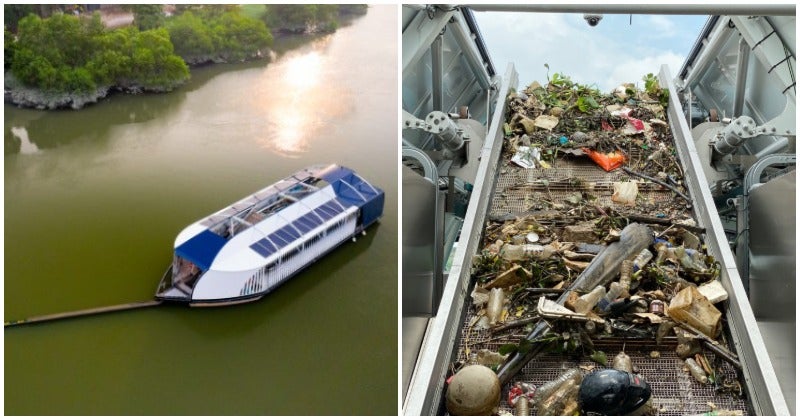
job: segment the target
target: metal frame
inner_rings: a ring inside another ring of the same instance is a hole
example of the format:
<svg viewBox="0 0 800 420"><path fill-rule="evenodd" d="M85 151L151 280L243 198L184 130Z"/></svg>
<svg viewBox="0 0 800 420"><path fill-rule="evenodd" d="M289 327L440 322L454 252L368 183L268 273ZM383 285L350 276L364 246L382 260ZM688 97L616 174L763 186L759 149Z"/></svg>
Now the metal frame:
<svg viewBox="0 0 800 420"><path fill-rule="evenodd" d="M750 194L753 187L760 182L761 175L767 167L778 164L792 164L796 165L796 154L773 154L762 158L748 169L744 177L742 186L743 190L743 195L738 197L736 204L737 214L737 232L736 255L736 263L745 289L749 296L750 258L750 236L749 232L750 226Z"/></svg>
<svg viewBox="0 0 800 420"><path fill-rule="evenodd" d="M709 188L703 180L703 167L688 126L682 114L675 85L669 73L668 67L663 65L659 74L660 83L670 91L668 114L679 157L685 168L687 185L690 193L694 200L694 206L700 225L706 228L705 241L709 251L721 264L724 269L720 272L720 280L728 292L727 317L732 339L743 366L743 376L747 385L755 413L761 415L790 415L789 411L750 305L732 253L730 249Z"/></svg>
<svg viewBox="0 0 800 420"><path fill-rule="evenodd" d="M499 163L499 155L503 144L502 129L505 113L505 97L510 90L518 85L518 76L513 64L510 64L500 87L496 109L503 111L494 113L489 129L489 133L481 150L481 156L474 189L464 220L460 244L454 256L452 265L437 314L430 324L420 352L403 406L403 415L433 415L437 414L447 367L451 359L459 329L460 321L468 292L471 267L469 257L477 252L481 239L481 234L493 188L493 183Z"/></svg>
<svg viewBox="0 0 800 420"><path fill-rule="evenodd" d="M476 4L467 6L476 11L515 12L562 13L583 13L587 12L609 14L652 14L675 15L738 15L747 16L758 15L781 16L794 16L796 12L796 6L792 4L686 4L675 5L655 4L502 4Z"/></svg>

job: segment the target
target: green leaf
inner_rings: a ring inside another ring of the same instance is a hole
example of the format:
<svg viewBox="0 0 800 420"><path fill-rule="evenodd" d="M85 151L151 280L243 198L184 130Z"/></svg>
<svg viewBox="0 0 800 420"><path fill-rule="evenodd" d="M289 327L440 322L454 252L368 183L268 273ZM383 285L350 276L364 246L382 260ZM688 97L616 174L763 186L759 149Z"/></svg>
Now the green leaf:
<svg viewBox="0 0 800 420"><path fill-rule="evenodd" d="M499 347L498 352L501 355L506 355L511 353L517 350L518 346L514 344L508 343L510 344L505 344Z"/></svg>
<svg viewBox="0 0 800 420"><path fill-rule="evenodd" d="M599 350L594 352L591 354L590 359L604 366L608 365L607 364L607 358L606 354L602 351Z"/></svg>
<svg viewBox="0 0 800 420"><path fill-rule="evenodd" d="M531 351L533 347L533 343L532 343L528 340L525 338L521 338L519 344L518 349L518 353L523 355L526 354Z"/></svg>

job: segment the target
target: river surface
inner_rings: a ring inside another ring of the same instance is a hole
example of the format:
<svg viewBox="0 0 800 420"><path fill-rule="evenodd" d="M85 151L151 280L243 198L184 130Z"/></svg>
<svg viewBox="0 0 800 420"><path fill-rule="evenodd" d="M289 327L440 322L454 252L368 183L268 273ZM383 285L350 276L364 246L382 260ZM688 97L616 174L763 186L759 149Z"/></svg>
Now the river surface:
<svg viewBox="0 0 800 420"><path fill-rule="evenodd" d="M185 226L309 164L331 162L346 165L387 192L383 219L355 243L346 243L256 303L220 308L192 308L168 305L4 330L5 414L143 414L275 414L398 414L397 161L397 6L371 6L367 14L331 35L277 40L273 61L194 68L191 82L176 91L161 95L113 96L79 111L34 111L5 106L4 211L4 319L8 321L32 316L151 299L161 275L171 260L174 238Z"/></svg>

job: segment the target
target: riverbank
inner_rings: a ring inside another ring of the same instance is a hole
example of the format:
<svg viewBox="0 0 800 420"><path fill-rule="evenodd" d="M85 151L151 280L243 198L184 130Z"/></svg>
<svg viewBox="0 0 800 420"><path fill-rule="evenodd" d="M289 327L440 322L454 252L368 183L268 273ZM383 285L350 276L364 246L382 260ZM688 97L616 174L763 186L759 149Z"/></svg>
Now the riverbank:
<svg viewBox="0 0 800 420"><path fill-rule="evenodd" d="M165 68L174 68L174 63L161 62L155 65L151 63L143 63L144 67L151 66L149 77L161 79L144 85L140 85L141 79L128 77L102 78L105 84L96 79L86 84L83 89L63 92L64 86L39 88L24 84L21 80L26 79L16 77L9 68L4 75L4 102L18 107L42 110L73 109L77 110L98 102L114 93L132 94L149 93L165 93L185 84L191 76L191 70L209 65L260 61L265 59L272 60L276 55L275 51L265 45L260 49L230 49L230 41L223 49L211 52L201 50L194 52L183 47L181 55L177 55L177 42L173 37L176 47L175 55L171 59L175 61L179 58L186 67L185 73L167 81L162 73ZM121 10L109 9L100 11L100 19L106 29L123 27L132 24L134 14ZM243 37L252 42L252 32L241 26L237 29L219 34L224 39L235 39ZM289 37L300 36L312 38L319 35L313 31L300 35L291 35L283 34L278 37ZM352 24L354 18L344 19L345 25ZM249 37L241 34L250 33Z"/></svg>

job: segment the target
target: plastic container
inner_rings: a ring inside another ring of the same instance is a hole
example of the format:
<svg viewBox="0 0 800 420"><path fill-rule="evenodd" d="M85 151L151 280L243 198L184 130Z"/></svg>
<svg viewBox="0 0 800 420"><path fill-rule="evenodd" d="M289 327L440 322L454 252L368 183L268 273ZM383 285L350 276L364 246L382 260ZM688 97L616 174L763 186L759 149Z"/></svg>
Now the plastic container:
<svg viewBox="0 0 800 420"><path fill-rule="evenodd" d="M493 288L489 294L489 298L486 311L490 326L491 325L496 325L499 320L502 313L503 307L503 302L505 298L505 294L503 289L497 288Z"/></svg>
<svg viewBox="0 0 800 420"><path fill-rule="evenodd" d="M695 360L691 358L687 358L685 361L686 366L693 377L699 382L704 385L708 383L708 378L705 371L703 369Z"/></svg>
<svg viewBox="0 0 800 420"><path fill-rule="evenodd" d="M610 304L615 300L620 297L624 290L622 286L617 282L612 282L609 287L608 291L604 297L600 299L597 305L598 309L603 313L607 312Z"/></svg>
<svg viewBox="0 0 800 420"><path fill-rule="evenodd" d="M717 303L728 299L728 295L727 292L719 280L713 280L713 281L703 284L698 287L698 291L702 294L712 303Z"/></svg>
<svg viewBox="0 0 800 420"><path fill-rule="evenodd" d="M537 414L541 416L566 415L579 414L578 397L581 383L583 380L583 375L579 368L572 368L565 372L555 380L546 383L537 389L532 402L537 407Z"/></svg>
<svg viewBox="0 0 800 420"><path fill-rule="evenodd" d="M631 206L635 205L635 201L638 193L638 186L636 182L631 181L629 182L613 182L613 188L612 201Z"/></svg>
<svg viewBox="0 0 800 420"><path fill-rule="evenodd" d="M704 296L698 290L695 286L691 285L678 292L672 299L668 308L668 315L673 319L680 322L684 322L700 331L711 338L716 338L720 331L720 326L721 312Z"/></svg>
<svg viewBox="0 0 800 420"><path fill-rule="evenodd" d="M633 261L633 271L636 272L640 270L645 267L648 262L653 258L653 253L646 248L641 251Z"/></svg>
<svg viewBox="0 0 800 420"><path fill-rule="evenodd" d="M578 298L574 305L573 305L575 312L585 315L593 308L595 307L598 302L606 293L605 287L601 285L587 293Z"/></svg>
<svg viewBox="0 0 800 420"><path fill-rule="evenodd" d="M525 244L521 245L507 244L501 248L500 254L502 258L508 261L522 261L533 258L536 259L546 259L553 255L554 250L551 245L544 246L536 244Z"/></svg>

